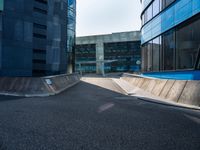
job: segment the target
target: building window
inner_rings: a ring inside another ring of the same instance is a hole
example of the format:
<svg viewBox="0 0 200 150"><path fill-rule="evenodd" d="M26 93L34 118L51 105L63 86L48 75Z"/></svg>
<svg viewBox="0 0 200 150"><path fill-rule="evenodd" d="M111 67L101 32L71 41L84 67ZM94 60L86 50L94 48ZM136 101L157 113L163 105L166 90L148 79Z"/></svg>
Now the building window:
<svg viewBox="0 0 200 150"><path fill-rule="evenodd" d="M163 45L164 61L164 70L174 70L175 68L175 34L174 30L171 30L169 31L163 35Z"/></svg>
<svg viewBox="0 0 200 150"><path fill-rule="evenodd" d="M46 64L46 60L34 59L31 61L36 64Z"/></svg>
<svg viewBox="0 0 200 150"><path fill-rule="evenodd" d="M39 54L46 54L46 50L42 49L33 49L33 52Z"/></svg>
<svg viewBox="0 0 200 150"><path fill-rule="evenodd" d="M47 4L47 0L35 0L35 1L40 3Z"/></svg>
<svg viewBox="0 0 200 150"><path fill-rule="evenodd" d="M177 28L176 41L177 55L177 59L176 63L177 65L177 69L190 69L194 68L196 62L199 46L200 48L200 31L199 29L200 25L200 21L198 18L198 20L192 23L181 26Z"/></svg>
<svg viewBox="0 0 200 150"><path fill-rule="evenodd" d="M46 35L35 33L33 33L33 37L42 39L46 39L47 38Z"/></svg>
<svg viewBox="0 0 200 150"><path fill-rule="evenodd" d="M147 45L147 71L152 71L152 41L149 41Z"/></svg>
<svg viewBox="0 0 200 150"><path fill-rule="evenodd" d="M146 22L147 22L152 19L153 16L152 5L150 5L147 10L146 13L147 17L146 18Z"/></svg>
<svg viewBox="0 0 200 150"><path fill-rule="evenodd" d="M153 16L156 16L160 11L160 0L155 0L153 3Z"/></svg>
<svg viewBox="0 0 200 150"><path fill-rule="evenodd" d="M198 70L200 70L200 59L197 67Z"/></svg>
<svg viewBox="0 0 200 150"><path fill-rule="evenodd" d="M152 53L153 58L152 61L153 65L152 68L153 66L152 70L155 71L159 71L160 69L160 48L161 42L160 41L160 37L158 37L154 39L152 43L153 51L152 49L153 53L152 51L153 55Z"/></svg>
<svg viewBox="0 0 200 150"><path fill-rule="evenodd" d="M33 26L35 28L41 29L45 29L46 31L47 27L48 26L40 24L36 23L34 23Z"/></svg>
<svg viewBox="0 0 200 150"><path fill-rule="evenodd" d="M147 53L147 44L144 44L142 48L142 68L143 70L142 71L146 72L147 70L147 64L148 60Z"/></svg>
<svg viewBox="0 0 200 150"><path fill-rule="evenodd" d="M34 12L38 12L39 13L47 15L45 14L47 14L47 10L40 9L40 8L35 7L33 8Z"/></svg>
<svg viewBox="0 0 200 150"><path fill-rule="evenodd" d="M163 1L164 0L159 0L159 11L162 11Z"/></svg>
<svg viewBox="0 0 200 150"><path fill-rule="evenodd" d="M176 0L163 0L163 9L164 9L169 6L169 5L175 1Z"/></svg>

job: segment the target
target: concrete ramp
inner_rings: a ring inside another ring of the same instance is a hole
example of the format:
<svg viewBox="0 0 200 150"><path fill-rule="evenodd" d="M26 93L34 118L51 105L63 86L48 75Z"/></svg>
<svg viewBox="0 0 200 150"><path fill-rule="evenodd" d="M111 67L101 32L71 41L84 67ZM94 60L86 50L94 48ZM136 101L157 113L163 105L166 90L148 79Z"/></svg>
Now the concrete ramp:
<svg viewBox="0 0 200 150"><path fill-rule="evenodd" d="M79 74L68 74L70 75L65 74L65 75L52 76L33 78L35 77L0 77L0 94L4 95L23 96L29 97L40 96L48 96L57 94L76 84L80 81L80 77Z"/></svg>
<svg viewBox="0 0 200 150"><path fill-rule="evenodd" d="M165 79L147 78L141 77L137 75L129 74L123 74L121 78L123 80L127 81L128 83L133 85L138 88L142 89L142 90L151 94L159 97L163 100L172 101L177 103L186 104L192 105L200 107L200 81L182 80L173 80Z"/></svg>

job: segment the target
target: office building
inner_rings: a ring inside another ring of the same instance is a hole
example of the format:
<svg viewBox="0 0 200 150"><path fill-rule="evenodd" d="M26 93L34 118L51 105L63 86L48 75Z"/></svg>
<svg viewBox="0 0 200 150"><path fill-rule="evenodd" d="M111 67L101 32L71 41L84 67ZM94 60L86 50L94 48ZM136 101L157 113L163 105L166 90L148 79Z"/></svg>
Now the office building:
<svg viewBox="0 0 200 150"><path fill-rule="evenodd" d="M104 71L109 72L124 72L129 71L133 72L136 71L140 71L140 64L136 64L141 61L140 38L140 33L139 31L135 31L133 32L128 32L116 33L104 35L98 35L81 37L77 37L76 40L76 51L75 49L76 56L76 70L82 69L83 72L94 72L101 73L104 67ZM80 65L81 63L81 67L80 69Z"/></svg>
<svg viewBox="0 0 200 150"><path fill-rule="evenodd" d="M142 72L177 72L184 72L190 70L200 70L200 50L199 52L200 44L200 29L199 31L200 23L200 0L141 0L143 6L143 10L141 15L142 21L141 35L142 51Z"/></svg>
<svg viewBox="0 0 200 150"><path fill-rule="evenodd" d="M76 0L16 0L0 0L0 43L0 76L42 76L62 74L69 72L72 72L73 56L73 52L75 44L75 29L76 7Z"/></svg>

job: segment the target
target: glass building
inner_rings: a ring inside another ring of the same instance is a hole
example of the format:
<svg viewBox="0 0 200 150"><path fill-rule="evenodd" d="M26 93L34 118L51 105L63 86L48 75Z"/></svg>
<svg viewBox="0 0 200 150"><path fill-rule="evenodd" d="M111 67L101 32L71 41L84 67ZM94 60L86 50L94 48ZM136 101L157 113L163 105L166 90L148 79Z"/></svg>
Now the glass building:
<svg viewBox="0 0 200 150"><path fill-rule="evenodd" d="M79 71L80 69L84 72L93 72L100 73L102 72L102 68L104 68L103 70L107 72L128 72L126 71L134 72L139 71L141 70L140 65L141 64L137 64L137 62L141 62L141 50L140 46L141 44L140 37L141 39L140 32L138 31L131 31L133 32L128 32L116 33L104 35L98 35L81 37L77 37L76 42L76 48L75 53L76 59L76 71ZM99 62L104 62L103 61L108 63L101 63ZM80 67L80 63L82 63L81 68ZM95 62L93 63L90 62Z"/></svg>
<svg viewBox="0 0 200 150"><path fill-rule="evenodd" d="M76 0L19 0L0 0L0 76L40 76L55 75L67 73L71 73L73 69L73 56L75 44L75 29L76 7Z"/></svg>
<svg viewBox="0 0 200 150"><path fill-rule="evenodd" d="M199 70L200 68L200 50L199 52L200 44L200 29L199 31L200 23L200 0L141 0L143 6L143 10L141 15L142 21L141 35L142 51L142 72L163 72L176 71Z"/></svg>
<svg viewBox="0 0 200 150"><path fill-rule="evenodd" d="M68 18L67 23L68 21L67 26L67 65L68 63L67 72L70 73L71 73L75 71L75 47L76 31L76 0L68 0Z"/></svg>

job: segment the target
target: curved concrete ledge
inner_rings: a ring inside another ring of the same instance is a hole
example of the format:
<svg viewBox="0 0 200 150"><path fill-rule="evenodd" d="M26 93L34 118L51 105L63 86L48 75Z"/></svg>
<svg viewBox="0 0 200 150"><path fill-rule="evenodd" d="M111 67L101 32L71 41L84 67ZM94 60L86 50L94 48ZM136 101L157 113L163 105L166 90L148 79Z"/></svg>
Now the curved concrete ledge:
<svg viewBox="0 0 200 150"><path fill-rule="evenodd" d="M142 89L147 92L160 97L163 99L164 99L179 103L192 105L200 107L200 80L190 81L192 80L172 80L164 79L146 78L135 75L127 74L122 74L124 75L120 78L141 89Z"/></svg>
<svg viewBox="0 0 200 150"><path fill-rule="evenodd" d="M35 77L0 77L0 94L4 95L21 96L29 97L42 96L48 96L57 94L76 84L80 81L80 77L79 74L66 74L64 75L52 76L33 78Z"/></svg>

